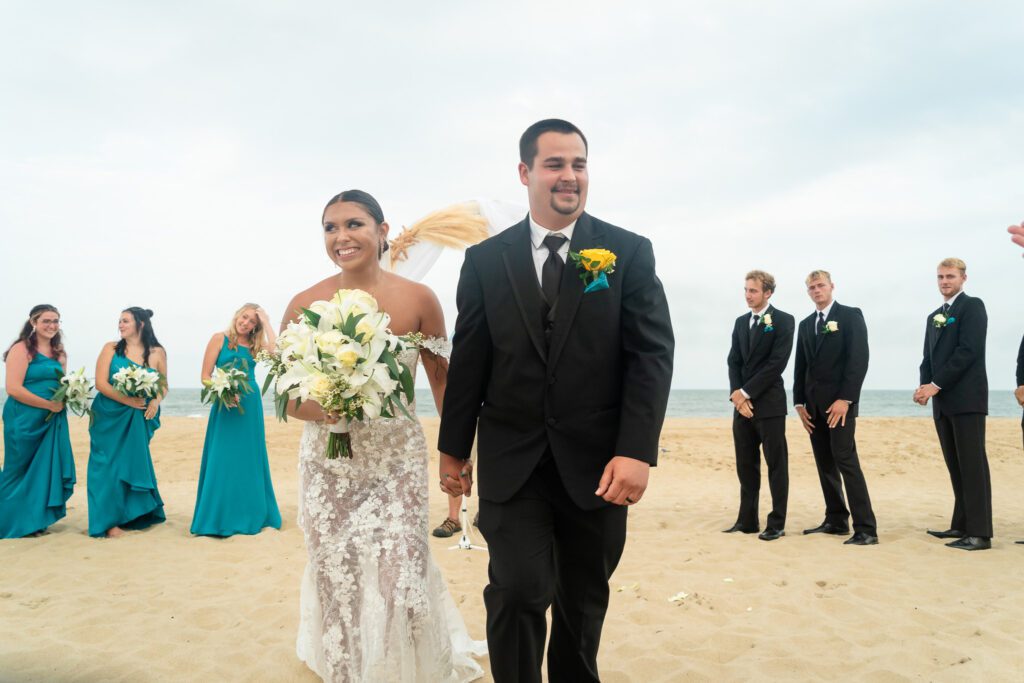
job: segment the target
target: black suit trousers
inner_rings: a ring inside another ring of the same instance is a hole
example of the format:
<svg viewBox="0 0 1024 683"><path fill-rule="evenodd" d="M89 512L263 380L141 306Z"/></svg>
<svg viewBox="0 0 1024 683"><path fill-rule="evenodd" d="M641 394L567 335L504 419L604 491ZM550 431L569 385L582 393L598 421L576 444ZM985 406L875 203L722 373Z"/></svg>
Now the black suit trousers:
<svg viewBox="0 0 1024 683"><path fill-rule="evenodd" d="M785 416L749 419L734 412L733 429L737 473L740 484L740 504L737 523L748 529L759 528L759 497L761 477L760 459L762 447L768 471L769 487L772 499L772 510L767 517L767 529L784 529L787 510L789 482L788 471L788 449L785 431Z"/></svg>
<svg viewBox="0 0 1024 683"><path fill-rule="evenodd" d="M846 527L848 517L852 514L854 531L877 535L877 528L864 475L860 465L855 442L856 417L846 416L845 426L838 425L834 428L829 428L825 411L817 411L812 420L814 429L810 436L812 448L826 506L825 521ZM848 512L843 495L844 483L850 507Z"/></svg>
<svg viewBox="0 0 1024 683"><path fill-rule="evenodd" d="M993 537L991 479L985 447L985 428L986 416L980 412L947 416L941 414L935 421L940 444L950 477L954 493L954 506L950 528L963 531L968 535L989 538Z"/></svg>
<svg viewBox="0 0 1024 683"><path fill-rule="evenodd" d="M492 675L496 683L540 683L547 627L545 613L552 606L552 624L547 656L548 679L551 683L599 681L596 658L609 597L609 580L623 552L626 534L627 507L614 505L584 512L573 503L565 489L553 458L547 454L521 489L503 504L481 498L479 527L489 546L489 583L483 591L487 615L487 636Z"/></svg>

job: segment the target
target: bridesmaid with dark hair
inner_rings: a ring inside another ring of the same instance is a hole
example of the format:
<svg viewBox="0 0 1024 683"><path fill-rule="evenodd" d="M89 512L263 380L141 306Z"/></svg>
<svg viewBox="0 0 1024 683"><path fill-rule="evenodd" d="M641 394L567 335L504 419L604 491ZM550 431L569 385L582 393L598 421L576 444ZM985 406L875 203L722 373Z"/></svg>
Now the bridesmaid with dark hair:
<svg viewBox="0 0 1024 683"><path fill-rule="evenodd" d="M66 358L61 337L59 312L54 306L44 304L33 307L17 339L2 356L6 366L6 391L8 395L3 411L5 461L0 476L0 538L16 538L39 534L66 515L66 502L72 494L76 476L65 405L49 399L60 386L60 377L66 370Z"/></svg>
<svg viewBox="0 0 1024 683"><path fill-rule="evenodd" d="M262 349L273 349L276 337L265 311L257 305L249 303L237 310L226 330L213 335L206 350L201 375L202 380L208 380L216 367L233 366L246 372L253 391L239 397L241 409L212 405L208 421L191 532L197 535L227 537L236 534L256 534L266 527L280 529L281 519L271 480L265 437L262 399L255 380L255 358Z"/></svg>
<svg viewBox="0 0 1024 683"><path fill-rule="evenodd" d="M129 397L117 391L112 384L115 373L126 367L144 367L167 377L167 357L153 330L151 310L132 307L121 312L118 324L121 340L105 344L97 362L95 383L98 394L93 403L93 422L90 428L91 445L88 469L89 536L114 538L123 535L125 529L138 530L165 521L162 499L159 494L149 446L153 434L159 427L159 405L168 392L165 379L156 398Z"/></svg>

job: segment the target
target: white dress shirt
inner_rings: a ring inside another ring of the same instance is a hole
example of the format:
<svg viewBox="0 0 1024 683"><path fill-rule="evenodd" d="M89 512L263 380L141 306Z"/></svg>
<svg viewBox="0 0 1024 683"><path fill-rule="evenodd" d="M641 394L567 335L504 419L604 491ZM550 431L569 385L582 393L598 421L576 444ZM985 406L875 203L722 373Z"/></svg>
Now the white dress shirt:
<svg viewBox="0 0 1024 683"><path fill-rule="evenodd" d="M831 309L835 303L834 299L833 301L829 303L827 307L821 310L815 310L815 333L816 335L820 333L819 326L819 322L821 319L818 314L824 313L824 318L827 322Z"/></svg>
<svg viewBox="0 0 1024 683"><path fill-rule="evenodd" d="M531 215L529 218L533 259L539 284L541 282L543 265L550 252L543 242L544 238L552 234L561 235L567 238L557 252L564 262L568 261L569 247L576 221L574 221L564 228L558 231L550 230L538 224Z"/></svg>
<svg viewBox="0 0 1024 683"><path fill-rule="evenodd" d="M763 317L770 305L768 304L763 307L760 311L752 312L748 319L748 330L752 328L754 324L754 315L758 317L759 322L763 322ZM740 391L745 398L750 399L750 394L741 386Z"/></svg>
<svg viewBox="0 0 1024 683"><path fill-rule="evenodd" d="M949 299L944 301L943 304L948 304L950 308L951 308L956 299L964 292L962 290ZM941 387L934 382L930 382L930 384L941 391ZM947 315L949 310L947 309Z"/></svg>

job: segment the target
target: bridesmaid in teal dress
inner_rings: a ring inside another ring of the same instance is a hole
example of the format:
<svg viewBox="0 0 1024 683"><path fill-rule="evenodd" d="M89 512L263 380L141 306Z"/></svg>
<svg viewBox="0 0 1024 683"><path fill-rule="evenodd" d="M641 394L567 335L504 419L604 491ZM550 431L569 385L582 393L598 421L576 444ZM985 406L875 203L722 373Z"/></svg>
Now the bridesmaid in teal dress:
<svg viewBox="0 0 1024 683"><path fill-rule="evenodd" d="M5 461L0 476L0 538L17 538L39 534L66 515L66 502L72 494L76 476L65 405L49 399L60 386L59 374L66 372L66 357L61 340L59 311L51 305L39 305L32 309L19 337L3 355L6 366L6 391L8 395L3 411Z"/></svg>
<svg viewBox="0 0 1024 683"><path fill-rule="evenodd" d="M254 358L261 349L273 346L276 336L263 309L254 304L246 304L236 312L227 330L212 337L207 347L202 370L202 380L209 379L215 366L234 365L248 373L253 392L241 396L240 401L245 413L215 405L211 407L203 450L197 497L191 530L192 534L225 537L238 534L256 534L266 527L280 529L281 519L272 484L265 438L262 399L254 377L255 363Z"/></svg>
<svg viewBox="0 0 1024 683"><path fill-rule="evenodd" d="M159 425L159 404L167 394L167 385L163 385L161 394L148 402L140 397L128 397L114 389L112 382L115 373L123 367L140 366L152 369L167 377L167 355L153 332L151 310L132 307L121 312L118 325L121 340L105 344L97 362L96 377L97 396L93 403L93 422L90 428L91 447L88 468L89 536L114 538L123 535L125 530L139 530L166 520L148 445Z"/></svg>

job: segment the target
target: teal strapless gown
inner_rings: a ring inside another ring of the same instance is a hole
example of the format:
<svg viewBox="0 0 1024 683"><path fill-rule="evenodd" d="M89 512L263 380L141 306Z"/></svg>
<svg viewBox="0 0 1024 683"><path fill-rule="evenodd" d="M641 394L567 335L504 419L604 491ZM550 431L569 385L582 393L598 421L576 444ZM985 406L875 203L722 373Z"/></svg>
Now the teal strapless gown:
<svg viewBox="0 0 1024 683"><path fill-rule="evenodd" d="M249 374L253 391L240 397L244 413L212 405L206 432L193 521L191 528L193 534L227 537L236 534L257 534L265 527L281 528L281 519L272 484L265 438L263 405L254 376L255 363L249 349L242 346L230 350L226 337L216 361L217 366L234 363Z"/></svg>
<svg viewBox="0 0 1024 683"><path fill-rule="evenodd" d="M88 471L89 535L95 537L104 535L106 531L115 526L132 530L142 529L164 521L163 502L159 494L149 446L151 438L160 425L159 413L151 420L145 420L144 411L129 407L100 394L93 402L93 425L89 428L91 443ZM110 364L109 381L119 369L136 364L126 357L115 354Z"/></svg>
<svg viewBox="0 0 1024 683"><path fill-rule="evenodd" d="M5 462L0 477L0 538L19 538L44 529L66 516L66 502L72 494L76 478L75 467L68 429L67 411L55 414L45 409L28 406L8 396L3 409ZM48 399L59 386L58 372L63 372L60 362L37 353L28 366L22 386L37 396ZM47 422L47 415L54 416Z"/></svg>

